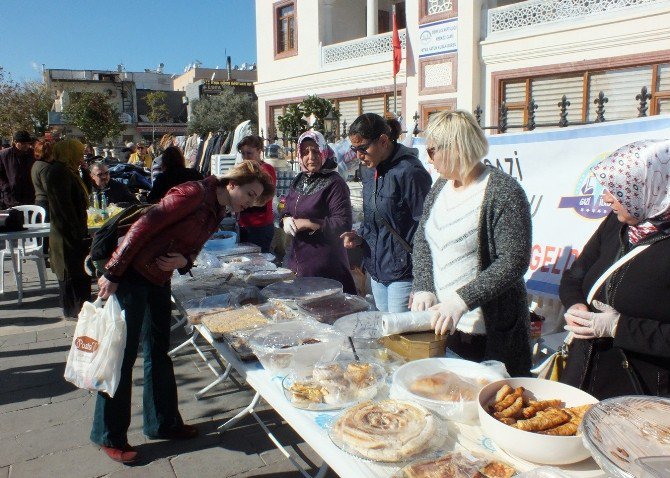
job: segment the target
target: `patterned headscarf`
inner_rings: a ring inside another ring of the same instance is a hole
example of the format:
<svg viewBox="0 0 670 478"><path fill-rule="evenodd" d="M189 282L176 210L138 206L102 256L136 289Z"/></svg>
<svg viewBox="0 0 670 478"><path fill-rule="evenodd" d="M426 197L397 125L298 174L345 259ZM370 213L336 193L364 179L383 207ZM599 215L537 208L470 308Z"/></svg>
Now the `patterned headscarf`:
<svg viewBox="0 0 670 478"><path fill-rule="evenodd" d="M593 167L592 171L597 181L615 197L629 214L640 221L637 225L628 227L629 240L632 244L636 244L646 237L658 231L658 225L670 220L670 140L643 140L623 146Z"/></svg>
<svg viewBox="0 0 670 478"><path fill-rule="evenodd" d="M334 152L327 143L323 135L319 131L305 131L299 138L298 141L298 154L300 158L300 166L302 171L305 172L307 171L303 163L302 158L300 155L300 146L304 140L311 140L315 141L318 146L320 152L321 158L321 166L323 166L327 159L334 157Z"/></svg>

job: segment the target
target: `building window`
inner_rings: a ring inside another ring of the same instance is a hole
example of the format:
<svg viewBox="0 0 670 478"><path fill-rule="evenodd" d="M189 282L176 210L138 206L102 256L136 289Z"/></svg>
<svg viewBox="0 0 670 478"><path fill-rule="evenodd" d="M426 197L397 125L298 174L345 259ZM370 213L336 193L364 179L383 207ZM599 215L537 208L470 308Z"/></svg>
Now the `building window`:
<svg viewBox="0 0 670 478"><path fill-rule="evenodd" d="M456 108L456 101L455 97L450 99L421 102L419 103L420 109L420 117L419 122L420 128L423 132L427 127L432 114L442 111L454 111Z"/></svg>
<svg viewBox="0 0 670 478"><path fill-rule="evenodd" d="M378 9L378 33L380 34L392 31L393 27L392 20L392 10L388 10ZM395 4L396 6L397 28L400 30L406 28L405 1L400 1Z"/></svg>
<svg viewBox="0 0 670 478"><path fill-rule="evenodd" d="M297 53L297 30L296 7L295 1L283 2L279 3L274 6L275 24L275 59L296 55Z"/></svg>
<svg viewBox="0 0 670 478"><path fill-rule="evenodd" d="M644 86L651 97L647 101L646 115L656 115L667 110L670 106L670 63L656 63L635 66L623 66L618 68L588 69L566 73L544 74L531 75L520 78L507 78L499 81L500 100L494 107L498 112L501 100L505 102L508 109L507 123L509 128L519 129L528 122L528 104L532 98L537 106L535 113L536 126L556 126L560 118L560 110L559 103L564 95L570 104L566 107L568 124L595 122L597 115L597 107L596 100L602 90L608 101L604 106L604 116L606 121L621 120L639 116L640 101L638 96Z"/></svg>
<svg viewBox="0 0 670 478"><path fill-rule="evenodd" d="M419 0L419 23L427 23L450 18L457 17L458 13L458 0Z"/></svg>

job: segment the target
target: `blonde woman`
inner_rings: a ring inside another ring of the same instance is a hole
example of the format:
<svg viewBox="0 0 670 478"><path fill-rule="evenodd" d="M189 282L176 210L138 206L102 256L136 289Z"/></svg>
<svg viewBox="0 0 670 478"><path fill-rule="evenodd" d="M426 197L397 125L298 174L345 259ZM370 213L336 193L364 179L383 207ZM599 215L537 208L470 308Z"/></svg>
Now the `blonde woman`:
<svg viewBox="0 0 670 478"><path fill-rule="evenodd" d="M523 277L529 265L531 246L531 220L529 204L525 193L517 181L499 170L485 165L482 160L489 150L487 140L472 115L462 110L432 115L426 132L429 160L441 176L433 186L425 201L424 212L414 239L414 273L412 311L433 310L432 326L437 334L449 333L447 347L467 360L498 360L504 363L512 376L528 375L531 363L529 340L529 316Z"/></svg>

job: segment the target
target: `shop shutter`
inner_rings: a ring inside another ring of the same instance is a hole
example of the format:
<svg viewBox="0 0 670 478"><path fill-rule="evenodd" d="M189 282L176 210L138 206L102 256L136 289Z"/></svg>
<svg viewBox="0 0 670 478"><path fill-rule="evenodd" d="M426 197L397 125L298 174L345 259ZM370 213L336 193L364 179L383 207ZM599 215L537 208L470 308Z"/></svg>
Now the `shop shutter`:
<svg viewBox="0 0 670 478"><path fill-rule="evenodd" d="M639 104L635 97L639 94L642 87L646 86L650 90L652 75L652 66L642 66L642 67L596 72L590 76L590 84L588 114L588 121L594 121L596 117L596 107L594 100L602 90L609 101L604 105L605 111L605 119L609 121L637 117Z"/></svg>
<svg viewBox="0 0 670 478"><path fill-rule="evenodd" d="M582 121L583 87L583 76L581 75L567 77L534 79L531 83L531 98L535 101L537 108L535 111L535 121L538 125L545 124L553 124L558 125L560 118L560 109L558 105L564 94L570 105L567 110L568 114L567 118L569 123Z"/></svg>
<svg viewBox="0 0 670 478"><path fill-rule="evenodd" d="M350 126L360 114L359 110L358 99L351 99L347 100L339 100L340 124L340 132L342 132L342 126L345 121L347 126L347 132Z"/></svg>

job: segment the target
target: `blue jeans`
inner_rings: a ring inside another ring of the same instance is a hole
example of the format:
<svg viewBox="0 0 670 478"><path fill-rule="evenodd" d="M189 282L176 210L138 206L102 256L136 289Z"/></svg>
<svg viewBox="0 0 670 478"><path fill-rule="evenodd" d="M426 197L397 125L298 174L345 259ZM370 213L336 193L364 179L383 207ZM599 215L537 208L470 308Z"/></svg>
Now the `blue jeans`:
<svg viewBox="0 0 670 478"><path fill-rule="evenodd" d="M408 312L409 297L411 292L412 285L412 281L403 281L393 282L388 285L381 283L371 279L372 292L375 300L376 307L379 311L386 312Z"/></svg>

